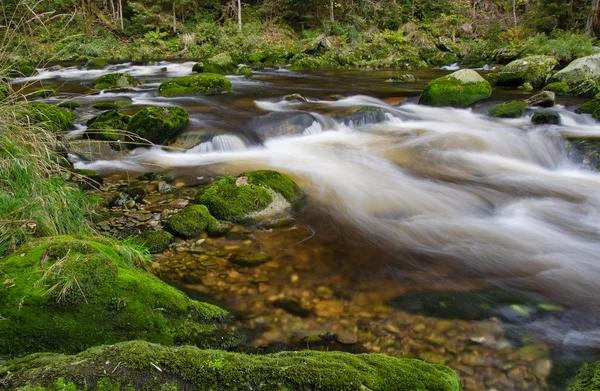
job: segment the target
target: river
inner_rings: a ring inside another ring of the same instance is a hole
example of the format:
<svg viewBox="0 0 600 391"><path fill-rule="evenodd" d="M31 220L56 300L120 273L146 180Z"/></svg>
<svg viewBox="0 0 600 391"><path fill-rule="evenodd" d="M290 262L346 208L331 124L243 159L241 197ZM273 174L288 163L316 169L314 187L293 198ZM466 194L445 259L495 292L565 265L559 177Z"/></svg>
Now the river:
<svg viewBox="0 0 600 391"><path fill-rule="evenodd" d="M25 91L43 86L58 89L58 96L44 99L51 103L70 98L84 105L76 110L78 130L70 134L72 140L82 136L85 120L97 113L90 104L124 98L135 105L122 111L129 114L146 105L178 105L190 111L190 124L168 147L139 148L115 160L86 161L75 157L76 166L119 177L152 170L175 175L193 189L206 178L258 169L274 169L288 174L307 192L307 203L290 226L252 231L252 240L275 259L270 266L242 277L216 262L210 280L176 282L189 292L221 304L238 314L238 325L251 331L249 348L281 343L293 346L385 353L445 363L460 373L468 390L543 390L559 382L571 363L588 356L598 358L600 343L600 191L600 175L574 155L566 137L600 137L600 126L590 117L572 113L580 99L557 99L563 126L533 126L530 121L534 108L518 119L493 119L484 115L494 102L527 97L533 93L514 89L495 89L492 98L468 110L419 106L416 99L428 81L449 71L435 70L413 72L421 81L407 84L385 82L401 71L326 71L300 72L283 69L258 70L251 79L231 75L234 93L203 97L161 98L156 92L161 80L191 74L192 62L159 62L152 65L117 64L103 70L89 71L73 67L43 69L37 77L15 80ZM91 88L93 78L114 71L127 72L144 82L135 91L96 94ZM269 304L286 298L312 307L315 314L303 319ZM323 331L346 336L335 341L309 337ZM284 100L284 96L296 93L305 96L309 102Z"/></svg>

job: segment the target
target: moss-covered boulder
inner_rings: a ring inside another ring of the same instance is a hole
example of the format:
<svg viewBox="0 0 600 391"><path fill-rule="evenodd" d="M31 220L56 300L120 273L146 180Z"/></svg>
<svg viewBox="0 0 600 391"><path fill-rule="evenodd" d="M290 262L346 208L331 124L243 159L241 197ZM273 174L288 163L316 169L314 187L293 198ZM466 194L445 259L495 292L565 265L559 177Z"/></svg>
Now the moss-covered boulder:
<svg viewBox="0 0 600 391"><path fill-rule="evenodd" d="M592 114L596 111L600 109L600 96L599 96L581 105L575 109L575 113L582 114Z"/></svg>
<svg viewBox="0 0 600 391"><path fill-rule="evenodd" d="M73 120L75 115L72 111L42 102L29 102L21 104L21 106L23 115L29 117L29 122L46 130L52 132L66 131L72 129L73 129Z"/></svg>
<svg viewBox="0 0 600 391"><path fill-rule="evenodd" d="M419 79L415 75L409 74L402 74L404 75L395 76L391 78L386 80L386 82L393 83L413 83L418 81Z"/></svg>
<svg viewBox="0 0 600 391"><path fill-rule="evenodd" d="M567 95L569 92L569 86L567 83L561 82L556 82L548 84L544 88L544 90L553 92L560 95Z"/></svg>
<svg viewBox="0 0 600 391"><path fill-rule="evenodd" d="M138 86L140 82L132 76L128 74L124 73L112 73L110 74L102 75L94 80L92 84L93 84L94 88L102 90L108 89L112 89L129 88Z"/></svg>
<svg viewBox="0 0 600 391"><path fill-rule="evenodd" d="M224 74L231 74L236 73L237 65L229 54L223 53L212 57L197 64L193 67L193 71L201 73L203 72L207 73Z"/></svg>
<svg viewBox="0 0 600 391"><path fill-rule="evenodd" d="M600 361L593 363L586 363L578 370L576 375L573 379L569 381L565 389L569 391L595 391L600 390Z"/></svg>
<svg viewBox="0 0 600 391"><path fill-rule="evenodd" d="M212 350L202 350L195 347L166 347L141 341L132 341L109 346L99 346L72 356L43 353L13 360L0 367L0 383L11 389L27 386L53 386L58 382L73 382L73 387L96 387L100 381L111 390L125 389L138 390L292 390L296 391L315 390L430 391L458 391L462 390L460 380L454 371L445 366L426 363L420 360L397 358L381 354L356 354L312 351L288 352L264 355L251 355Z"/></svg>
<svg viewBox="0 0 600 391"><path fill-rule="evenodd" d="M224 76L212 73L203 73L201 74L181 77L165 81L160 85L159 90L160 95L167 97L184 96L189 95L193 96L198 95L206 95L226 93L232 91L231 82L226 78Z"/></svg>
<svg viewBox="0 0 600 391"><path fill-rule="evenodd" d="M532 123L539 125L543 124L558 125L562 125L562 120L560 115L557 111L553 110L540 110L535 112L531 119Z"/></svg>
<svg viewBox="0 0 600 391"><path fill-rule="evenodd" d="M289 217L294 206L298 205L304 194L297 184L286 175L275 171L266 170L241 173L236 177L227 176L199 191L195 198L196 203L207 207L211 215L219 219L234 222L261 222Z"/></svg>
<svg viewBox="0 0 600 391"><path fill-rule="evenodd" d="M422 93L419 100L419 104L438 107L448 106L459 108L465 108L478 101L490 97L492 92L492 88L489 82L484 79L475 71L466 69L455 72L443 77L434 80L428 84Z"/></svg>
<svg viewBox="0 0 600 391"><path fill-rule="evenodd" d="M239 67L236 70L236 74L239 74L245 76L243 77L249 78L253 76L253 73L251 69L247 66L244 65Z"/></svg>
<svg viewBox="0 0 600 391"><path fill-rule="evenodd" d="M87 121L87 128L85 135L90 139L105 141L115 141L119 140L123 132L127 127L130 119L127 115L122 114L115 110L110 110L96 116Z"/></svg>
<svg viewBox="0 0 600 391"><path fill-rule="evenodd" d="M492 117L503 118L517 118L521 117L527 108L527 104L525 100L514 100L506 102L494 106L490 109L488 114Z"/></svg>
<svg viewBox="0 0 600 391"><path fill-rule="evenodd" d="M96 58L89 60L86 66L88 70L97 70L102 69L108 66L109 64L108 60L101 58Z"/></svg>
<svg viewBox="0 0 600 391"><path fill-rule="evenodd" d="M185 238L192 238L197 236L206 230L209 226L213 226L217 224L217 220L212 216L206 206L202 205L192 205L184 208L169 218L165 224L164 229L177 236Z"/></svg>
<svg viewBox="0 0 600 391"><path fill-rule="evenodd" d="M169 245L175 240L172 234L166 231L146 231L134 238L134 241L143 245L147 248L150 253L159 253L164 251L168 249Z"/></svg>
<svg viewBox="0 0 600 391"><path fill-rule="evenodd" d="M162 143L169 139L187 126L189 119L189 114L185 109L178 107L157 107L149 107L141 110L131 117L127 129L129 132L137 134L142 138L152 143Z"/></svg>
<svg viewBox="0 0 600 391"><path fill-rule="evenodd" d="M496 72L491 72L484 75L484 79L488 81L492 86L496 86L498 83L499 78L499 74Z"/></svg>
<svg viewBox="0 0 600 391"><path fill-rule="evenodd" d="M98 110L116 110L125 108L129 107L133 105L131 102L124 100L114 100L116 101L112 101L98 102L93 104L92 107Z"/></svg>
<svg viewBox="0 0 600 391"><path fill-rule="evenodd" d="M556 102L556 94L551 91L543 91L540 93L532 96L526 100L527 106L530 107L553 107Z"/></svg>
<svg viewBox="0 0 600 391"><path fill-rule="evenodd" d="M0 354L14 355L42 351L75 352L101 344L109 344L134 339L142 339L167 345L191 344L206 348L226 348L237 342L237 336L219 327L230 317L227 312L215 306L194 301L141 268L145 257L136 250L105 238L88 239L76 237L62 236L30 243L20 248L11 256L0 261L0 314L2 318L0 325Z"/></svg>
<svg viewBox="0 0 600 391"><path fill-rule="evenodd" d="M569 94L573 95L591 97L595 96L598 92L598 88L597 84L600 80L600 54L595 54L590 56L580 58L573 61L568 66L554 74L549 81L551 83L559 82L566 83L569 87Z"/></svg>
<svg viewBox="0 0 600 391"><path fill-rule="evenodd" d="M536 88L542 87L545 83L547 76L553 68L557 65L557 61L554 57L541 55L535 55L513 61L504 67L502 71L498 73L498 77L497 84L505 86L517 86L522 85L527 82Z"/></svg>
<svg viewBox="0 0 600 391"><path fill-rule="evenodd" d="M73 101L63 101L57 105L58 107L67 109L72 110L74 110L82 106L80 103Z"/></svg>

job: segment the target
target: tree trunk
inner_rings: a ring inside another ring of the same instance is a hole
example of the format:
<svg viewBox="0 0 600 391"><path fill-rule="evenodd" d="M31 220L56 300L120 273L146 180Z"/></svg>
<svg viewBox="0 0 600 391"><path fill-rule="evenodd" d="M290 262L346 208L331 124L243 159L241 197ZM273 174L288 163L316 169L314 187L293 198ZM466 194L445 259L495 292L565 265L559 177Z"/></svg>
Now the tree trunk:
<svg viewBox="0 0 600 391"><path fill-rule="evenodd" d="M240 32L242 32L242 19L241 0L237 0L237 4L238 22L238 27Z"/></svg>
<svg viewBox="0 0 600 391"><path fill-rule="evenodd" d="M600 21L600 17L599 0L592 0L591 9L586 25L586 32L591 36L593 36L597 28Z"/></svg>
<svg viewBox="0 0 600 391"><path fill-rule="evenodd" d="M333 21L334 21L334 0L330 0L330 20Z"/></svg>
<svg viewBox="0 0 600 391"><path fill-rule="evenodd" d="M516 7L516 0L513 0L513 11L514 25L515 30L517 28L517 24Z"/></svg>
<svg viewBox="0 0 600 391"><path fill-rule="evenodd" d="M119 0L119 14L121 27L121 31L125 30L124 29L123 14L122 0Z"/></svg>

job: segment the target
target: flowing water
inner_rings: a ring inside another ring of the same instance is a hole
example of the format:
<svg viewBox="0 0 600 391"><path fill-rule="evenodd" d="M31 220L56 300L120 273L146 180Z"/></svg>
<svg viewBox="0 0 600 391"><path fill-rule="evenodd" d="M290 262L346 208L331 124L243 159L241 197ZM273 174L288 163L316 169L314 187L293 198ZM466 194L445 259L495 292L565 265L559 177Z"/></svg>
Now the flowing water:
<svg viewBox="0 0 600 391"><path fill-rule="evenodd" d="M192 294L203 294L239 314L239 326L253 330L252 347L278 342L291 344L318 330L349 331L359 342L345 340L331 348L382 352L446 363L461 373L467 389L545 389L551 365L555 367L550 383L560 384L562 363L585 356L597 357L600 342L600 175L564 141L568 137L599 138L600 127L592 118L571 112L581 100L558 100L563 126L533 126L530 121L534 108L518 119L493 119L484 115L494 102L530 96L526 91L497 89L491 99L469 110L417 106L417 96L428 81L448 71L415 71L421 82L409 84L385 83L386 79L401 72L385 71L294 72L284 69L259 71L250 79L231 77L234 93L207 97L160 98L156 87L165 79L190 74L193 63L160 63L150 65L119 64L104 70L88 71L74 67L43 69L38 76L16 82L57 88L59 96L45 99L51 103L67 98L84 104L77 112L79 127L68 137L80 138L94 102L117 99L131 100L135 106L124 111L129 114L146 105L184 106L191 114L189 127L166 147L140 148L111 160L86 161L76 157L78 167L92 169L108 175L154 171L176 175L192 188L205 178L258 169L274 169L288 174L307 192L307 204L289 227L253 231L250 238L275 261L245 275L243 269L232 272L226 262L193 271L202 275L179 282ZM119 70L140 78L145 83L131 92L94 94L89 85L96 76ZM304 319L267 304L291 298L313 309L317 316ZM482 292L475 306L488 312L461 311L473 291ZM301 93L309 102L283 100L285 94ZM549 345L551 355L527 353ZM160 255L166 264L185 255Z"/></svg>

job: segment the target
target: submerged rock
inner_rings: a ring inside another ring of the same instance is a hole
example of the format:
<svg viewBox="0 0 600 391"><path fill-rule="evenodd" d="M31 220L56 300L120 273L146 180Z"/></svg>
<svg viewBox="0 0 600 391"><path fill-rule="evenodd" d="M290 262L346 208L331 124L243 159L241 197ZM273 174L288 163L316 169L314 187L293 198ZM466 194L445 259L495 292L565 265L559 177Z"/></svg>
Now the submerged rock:
<svg viewBox="0 0 600 391"><path fill-rule="evenodd" d="M569 87L569 94L573 95L591 97L595 96L598 92L598 84L600 81L600 54L596 54L589 56L580 58L573 61L569 65L552 76L549 81L551 83L559 82L566 83Z"/></svg>
<svg viewBox="0 0 600 391"><path fill-rule="evenodd" d="M490 109L488 114L492 117L503 118L517 118L521 117L527 108L527 103L523 100L514 100L495 105Z"/></svg>
<svg viewBox="0 0 600 391"><path fill-rule="evenodd" d="M123 132L127 127L130 119L127 115L122 114L115 110L110 110L94 117L86 122L87 127L85 135L90 139L105 141L117 141L120 139Z"/></svg>
<svg viewBox="0 0 600 391"><path fill-rule="evenodd" d="M534 95L526 100L527 106L530 107L554 107L556 100L556 96L554 92L548 91L544 91L539 94Z"/></svg>
<svg viewBox="0 0 600 391"><path fill-rule="evenodd" d="M440 107L447 106L459 108L466 108L477 101L491 97L492 89L490 83L483 78L475 71L466 69L455 72L443 77L434 80L428 84L420 96L419 103L430 106Z"/></svg>
<svg viewBox="0 0 600 391"><path fill-rule="evenodd" d="M241 174L237 177L225 176L220 180L202 189L195 197L196 203L206 206L212 215L218 219L235 222L248 222L253 223L279 219L289 216L293 207L298 204L304 194L297 184L286 175L275 171L261 170Z"/></svg>
<svg viewBox="0 0 600 391"><path fill-rule="evenodd" d="M69 389L86 386L95 389L99 385L111 390L127 389L164 390L253 390L257 389L301 391L306 390L351 390L390 391L409 390L458 391L462 389L460 380L454 371L445 366L429 364L419 360L399 358L378 354L354 354L335 352L304 351L257 355L211 350L204 351L195 347L167 347L140 341L132 341L114 345L96 347L72 356L53 354L40 354L14 360L0 367L0 384L11 389L27 386L54 386L57 381L73 382Z"/></svg>
<svg viewBox="0 0 600 391"><path fill-rule="evenodd" d="M557 111L553 110L540 110L535 112L531 119L532 123L539 125L541 124L562 125L562 120L560 115Z"/></svg>
<svg viewBox="0 0 600 391"><path fill-rule="evenodd" d="M300 94L296 93L285 96L284 99L285 101L289 101L304 102L308 102L308 101L305 97Z"/></svg>
<svg viewBox="0 0 600 391"><path fill-rule="evenodd" d="M262 253L251 252L247 251L237 251L231 255L228 259L228 261L237 265L245 267L255 267L263 264L271 260L270 255Z"/></svg>
<svg viewBox="0 0 600 391"><path fill-rule="evenodd" d="M94 88L102 90L110 89L114 89L129 88L138 86L140 82L132 76L128 74L124 73L112 73L110 74L102 75L94 80L92 84L93 84Z"/></svg>
<svg viewBox="0 0 600 391"><path fill-rule="evenodd" d="M169 97L192 95L206 95L227 93L232 91L231 83L228 79L221 75L212 73L203 73L198 75L186 76L168 80L162 83L159 88L160 96Z"/></svg>
<svg viewBox="0 0 600 391"><path fill-rule="evenodd" d="M163 143L168 139L176 134L187 126L189 119L189 114L185 109L178 107L149 107L141 110L131 117L127 127L128 131L136 134L152 143Z"/></svg>
<svg viewBox="0 0 600 391"><path fill-rule="evenodd" d="M190 299L140 267L146 261L141 253L107 238L89 238L60 236L25 244L11 256L0 261L0 273L4 282L0 286L0 312L3 318L0 324L0 354L16 355L41 351L76 352L93 346L138 338L167 345L190 344L206 348L227 348L240 341L235 333L222 329L220 325L230 319L227 312L215 306Z"/></svg>
<svg viewBox="0 0 600 391"><path fill-rule="evenodd" d="M507 86L518 86L529 82L533 87L538 88L542 87L545 83L547 76L550 72L557 64L556 58L550 56L536 55L513 61L506 66L498 75L497 84Z"/></svg>

